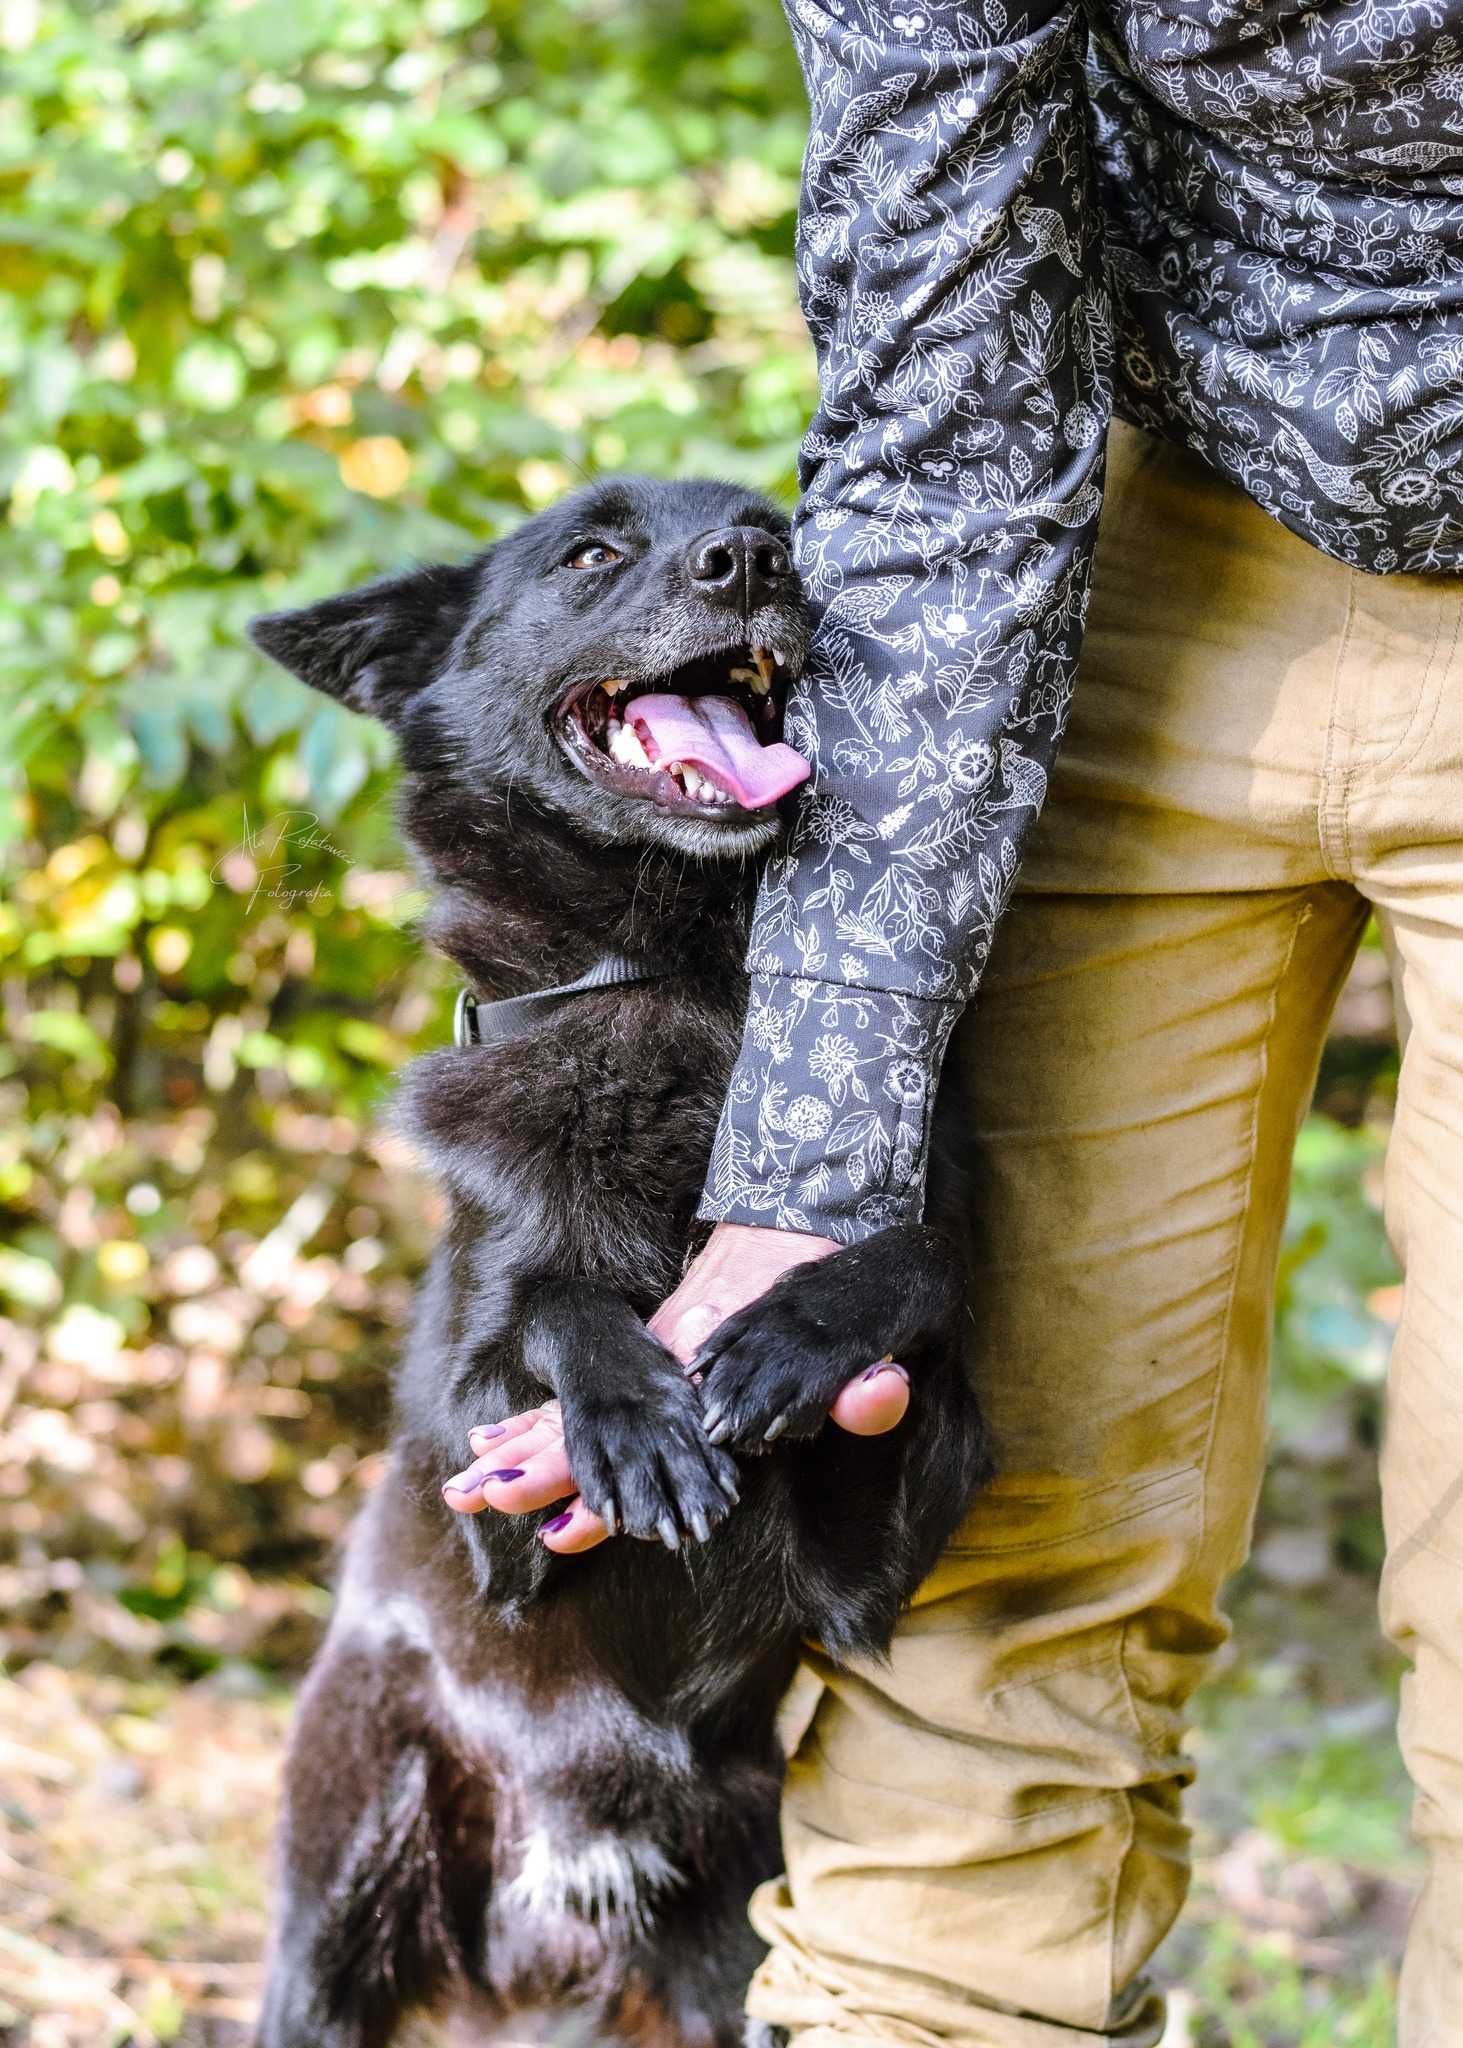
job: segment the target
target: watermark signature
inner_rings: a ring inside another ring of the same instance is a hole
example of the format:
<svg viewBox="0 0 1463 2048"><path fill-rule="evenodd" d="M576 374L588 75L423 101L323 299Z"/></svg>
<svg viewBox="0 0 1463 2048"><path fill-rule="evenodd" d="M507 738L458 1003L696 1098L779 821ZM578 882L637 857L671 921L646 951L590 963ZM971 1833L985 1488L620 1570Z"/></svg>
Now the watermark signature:
<svg viewBox="0 0 1463 2048"><path fill-rule="evenodd" d="M289 908L328 900L330 892L324 879L307 888L291 883L290 878L301 873L305 863L295 856L308 852L326 852L349 868L352 858L325 833L318 814L304 810L284 811L255 826L244 804L244 837L215 861L210 878L240 889L253 881L248 907L251 911L261 898Z"/></svg>

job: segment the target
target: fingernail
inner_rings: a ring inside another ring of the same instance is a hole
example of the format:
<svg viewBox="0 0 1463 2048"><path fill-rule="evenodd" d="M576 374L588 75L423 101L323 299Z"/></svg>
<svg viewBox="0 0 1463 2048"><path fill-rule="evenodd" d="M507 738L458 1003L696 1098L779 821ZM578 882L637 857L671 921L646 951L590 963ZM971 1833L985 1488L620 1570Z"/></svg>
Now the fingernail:
<svg viewBox="0 0 1463 2048"><path fill-rule="evenodd" d="M907 1385L910 1377L903 1366L891 1360L881 1360L866 1370L861 1376L864 1381L870 1381L885 1373L897 1374Z"/></svg>
<svg viewBox="0 0 1463 2048"><path fill-rule="evenodd" d="M475 1446L479 1443L492 1441L506 1433L506 1424L495 1424L493 1425L476 1427L469 1432L469 1442Z"/></svg>
<svg viewBox="0 0 1463 2048"><path fill-rule="evenodd" d="M486 1481L493 1481L501 1483L515 1481L523 1476L523 1468L504 1468L488 1472L483 1476Z"/></svg>
<svg viewBox="0 0 1463 2048"><path fill-rule="evenodd" d="M482 1476L472 1467L444 1481L443 1492L450 1490L462 1494L471 1491Z"/></svg>
<svg viewBox="0 0 1463 2048"><path fill-rule="evenodd" d="M572 1509L560 1513L541 1525L540 1534L559 1531L567 1527L572 1520Z"/></svg>

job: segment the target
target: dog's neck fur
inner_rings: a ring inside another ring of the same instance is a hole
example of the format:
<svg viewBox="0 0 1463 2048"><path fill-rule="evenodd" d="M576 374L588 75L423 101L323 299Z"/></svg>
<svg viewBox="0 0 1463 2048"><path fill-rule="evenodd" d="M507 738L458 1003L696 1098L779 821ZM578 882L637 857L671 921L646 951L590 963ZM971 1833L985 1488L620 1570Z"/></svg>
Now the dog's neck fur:
<svg viewBox="0 0 1463 2048"><path fill-rule="evenodd" d="M411 776L406 784L401 823L433 897L424 925L430 941L459 967L476 994L490 1000L573 979L607 952L617 952L656 968L692 978L739 965L745 951L748 923L758 872L755 864L692 862L662 846L591 846L522 795L484 792L469 818L440 809L431 782Z"/></svg>

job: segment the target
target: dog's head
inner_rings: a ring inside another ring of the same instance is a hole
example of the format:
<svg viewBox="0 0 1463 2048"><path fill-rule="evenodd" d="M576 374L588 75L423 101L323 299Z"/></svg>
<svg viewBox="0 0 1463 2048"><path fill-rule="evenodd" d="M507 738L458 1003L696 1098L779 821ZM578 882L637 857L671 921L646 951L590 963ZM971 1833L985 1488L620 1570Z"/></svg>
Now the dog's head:
<svg viewBox="0 0 1463 2048"><path fill-rule="evenodd" d="M459 566L429 567L297 610L261 616L249 628L256 644L307 683L384 722L399 738L411 825L414 789L440 813L452 809L470 838L476 816L507 799L547 814L574 836L598 845L655 844L702 861L764 852L778 836L777 801L807 776L808 765L781 741L782 703L804 660L809 626L783 514L759 494L716 482L666 483L631 477L598 482L528 521L483 554Z"/></svg>

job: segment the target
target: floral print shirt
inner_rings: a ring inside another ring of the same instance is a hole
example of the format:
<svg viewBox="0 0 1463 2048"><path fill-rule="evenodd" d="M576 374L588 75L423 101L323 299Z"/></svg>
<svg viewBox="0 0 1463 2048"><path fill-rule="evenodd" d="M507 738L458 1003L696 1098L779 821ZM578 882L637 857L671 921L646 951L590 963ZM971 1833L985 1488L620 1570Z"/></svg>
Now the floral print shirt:
<svg viewBox="0 0 1463 2048"><path fill-rule="evenodd" d="M802 450L795 549L816 616L813 657L789 707L789 739L814 762L785 852L768 870L754 922L747 1030L714 1150L702 1214L854 1238L920 1214L932 1097L949 1029L976 989L1059 743L1080 646L1110 410L1189 447L1283 523L1331 555L1369 571L1463 571L1463 3L1449 0L866 0L786 0L812 107L797 251L801 297L818 356L822 397Z"/></svg>

